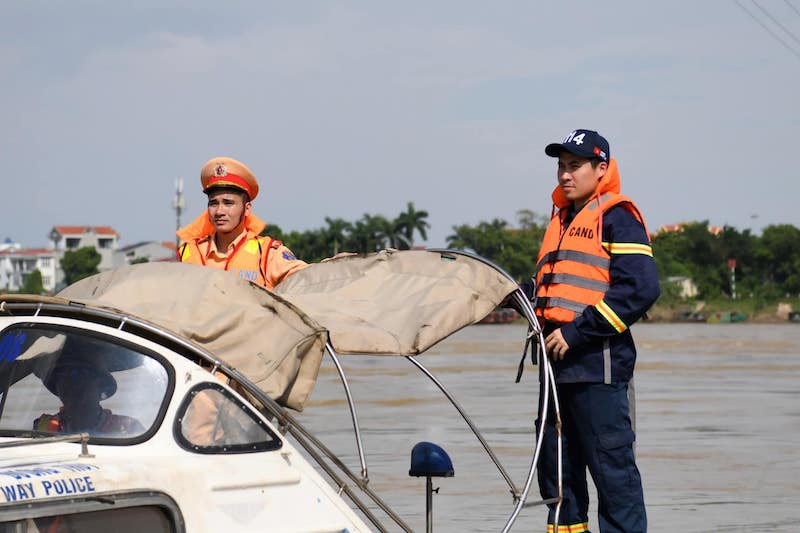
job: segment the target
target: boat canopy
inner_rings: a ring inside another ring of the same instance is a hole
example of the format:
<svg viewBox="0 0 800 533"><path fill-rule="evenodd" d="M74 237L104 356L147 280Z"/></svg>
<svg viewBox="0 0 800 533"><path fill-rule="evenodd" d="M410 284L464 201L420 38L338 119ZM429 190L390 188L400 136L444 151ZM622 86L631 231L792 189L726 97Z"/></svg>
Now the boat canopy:
<svg viewBox="0 0 800 533"><path fill-rule="evenodd" d="M67 305L73 302L134 317L170 331L202 347L223 362L236 369L280 404L300 411L313 389L327 341L341 354L418 355L452 333L485 317L518 286L501 272L472 256L444 251L402 251L388 250L366 256L350 256L313 264L285 279L273 293L228 272L189 264L160 262L133 265L91 276L69 286L53 297L3 295L4 301L35 301Z"/></svg>
<svg viewBox="0 0 800 533"><path fill-rule="evenodd" d="M74 283L57 294L59 298L132 316L168 330L204 348L226 364L235 368L267 394L283 405L300 411L314 387L328 334L321 326L289 302L228 272L200 266L178 263L153 262L134 265L101 273Z"/></svg>
<svg viewBox="0 0 800 533"><path fill-rule="evenodd" d="M314 264L290 276L275 288L275 292L302 309L329 331L331 343L337 352L347 354L400 355L404 356L420 354L459 329L483 319L517 288L517 284L495 268L474 257L455 252L419 250L405 251L385 250L365 257L351 256Z"/></svg>

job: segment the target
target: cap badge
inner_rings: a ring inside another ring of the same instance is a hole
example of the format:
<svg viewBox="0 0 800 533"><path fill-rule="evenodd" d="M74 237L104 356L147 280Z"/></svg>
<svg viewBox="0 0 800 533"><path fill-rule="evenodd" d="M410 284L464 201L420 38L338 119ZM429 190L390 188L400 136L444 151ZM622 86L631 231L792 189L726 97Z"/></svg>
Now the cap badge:
<svg viewBox="0 0 800 533"><path fill-rule="evenodd" d="M228 172L226 166L223 164L219 164L215 166L214 171L214 175L217 177L222 177L227 176Z"/></svg>

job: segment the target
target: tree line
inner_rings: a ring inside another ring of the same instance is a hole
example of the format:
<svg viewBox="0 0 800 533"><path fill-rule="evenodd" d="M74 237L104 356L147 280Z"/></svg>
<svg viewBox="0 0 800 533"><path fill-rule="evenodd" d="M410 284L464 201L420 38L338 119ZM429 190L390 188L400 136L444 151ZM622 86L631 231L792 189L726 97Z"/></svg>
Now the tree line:
<svg viewBox="0 0 800 533"><path fill-rule="evenodd" d="M770 225L759 235L727 225L719 231L712 232L707 220L682 223L677 230L660 232L652 236L652 246L662 284L662 300L666 303L680 299L680 286L669 281L678 278L690 278L697 288L697 297L703 299L730 298L734 296L771 300L800 294L800 229L788 224ZM407 250L413 246L417 233L423 239L427 238L428 212L416 209L411 202L396 219L367 214L355 222L326 218L326 226L315 230L284 233L275 225L267 229L269 234L284 241L300 258L314 262L343 251L366 254L390 247ZM550 218L529 210L519 210L514 225L501 218L453 226L451 234L446 237L446 247L472 251L498 264L519 282L532 276L540 245Z"/></svg>
<svg viewBox="0 0 800 533"><path fill-rule="evenodd" d="M269 224L262 233L284 242L294 253L297 257L309 262L317 262L343 252L366 254L389 248L407 250L413 248L417 234L423 240L427 240L427 231L430 227L428 220L429 214L426 210L417 210L412 202L408 202L405 210L392 219L382 215L365 213L361 218L352 222L339 218L324 217L325 226L309 230L284 232L278 225Z"/></svg>
<svg viewBox="0 0 800 533"><path fill-rule="evenodd" d="M731 226L724 226L721 231L715 234L709 231L708 221L684 223L679 231L658 233L653 239L654 255L662 281L671 276L682 276L691 278L697 286L700 298L732 297L735 293L739 296L770 300L786 297L797 297L800 293L800 229L790 224L771 225L765 228L760 236L755 235L748 229L741 231ZM662 283L666 288L664 298L675 298L675 287Z"/></svg>
<svg viewBox="0 0 800 533"><path fill-rule="evenodd" d="M770 225L758 237L748 229L741 231L731 226L724 226L720 232L709 232L708 220L683 223L678 230L661 232L652 237L654 255L662 282L662 300L679 300L680 288L669 282L670 278L691 278L698 290L698 297L705 299L728 298L735 295L770 300L800 294L800 229L788 224ZM429 213L408 202L405 209L395 217L366 213L355 221L326 217L324 226L315 229L285 232L278 225L269 225L264 232L288 245L298 257L309 262L317 262L341 252L370 253L387 248L406 250L414 247L418 237L423 241L427 239ZM451 234L446 237L446 247L474 252L498 264L519 282L532 276L540 244L550 218L528 210L519 210L514 225L501 218L453 226ZM97 272L100 256L92 247L66 252L61 262L67 285ZM27 279L23 292L41 293L41 275L34 272Z"/></svg>
<svg viewBox="0 0 800 533"><path fill-rule="evenodd" d="M760 236L755 235L748 229L742 230L726 225L718 232L712 232L707 221L694 221L680 225L678 230L660 232L652 236L652 247L662 285L662 302L667 303L680 300L680 287L669 280L676 278L690 278L698 289L697 298L704 299L730 298L735 296L769 300L800 295L800 229L788 224L771 225L765 228ZM519 281L532 275L541 240L548 223L548 218L526 211L520 211L517 229L512 229L505 220L495 219L490 222L481 222L476 226L456 226L454 235L448 237L448 247L471 249L502 266Z"/></svg>

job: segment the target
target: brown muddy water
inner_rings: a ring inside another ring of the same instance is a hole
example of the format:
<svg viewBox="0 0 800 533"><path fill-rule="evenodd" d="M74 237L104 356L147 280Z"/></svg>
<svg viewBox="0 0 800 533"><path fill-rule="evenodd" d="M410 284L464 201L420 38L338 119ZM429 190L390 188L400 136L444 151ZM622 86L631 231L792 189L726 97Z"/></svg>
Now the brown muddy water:
<svg viewBox="0 0 800 533"><path fill-rule="evenodd" d="M644 483L650 532L800 532L800 326L793 324L744 324L638 324L633 329L639 352L636 375L637 456ZM341 356L358 407L371 484L416 531L425 531L425 480L408 476L411 448L419 441L432 441L445 448L453 459L455 478L434 479L434 532L500 532L513 508L509 488L456 411L421 372L404 358ZM418 358L450 389L492 446L518 488L522 486L530 462L537 395L537 372L529 363L520 383L514 383L526 327L517 324L473 326L461 331ZM356 471L360 470L349 416L334 367L327 360L309 406L298 418L310 427ZM539 506L524 509L511 531L544 531L546 512ZM589 526L598 531L593 496ZM529 500L539 498L535 483Z"/></svg>

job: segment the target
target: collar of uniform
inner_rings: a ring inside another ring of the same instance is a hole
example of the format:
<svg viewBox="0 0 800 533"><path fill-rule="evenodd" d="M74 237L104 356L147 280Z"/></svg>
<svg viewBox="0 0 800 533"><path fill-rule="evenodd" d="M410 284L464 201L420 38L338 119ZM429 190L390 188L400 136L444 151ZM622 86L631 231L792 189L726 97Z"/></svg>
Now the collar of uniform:
<svg viewBox="0 0 800 533"><path fill-rule="evenodd" d="M204 212L192 222L186 226L177 231L176 234L183 242L190 242L199 239L201 242L208 237L214 235L215 228L210 219L207 211L202 211ZM259 234L266 228L266 223L251 212L245 219L244 227L255 235Z"/></svg>
<svg viewBox="0 0 800 533"><path fill-rule="evenodd" d="M224 252L220 252L217 248L215 239L213 235L208 238L209 244L206 253L206 258L209 258L213 254L220 258L224 258L228 256L242 240L249 237L251 232L245 229L228 245L228 247Z"/></svg>

